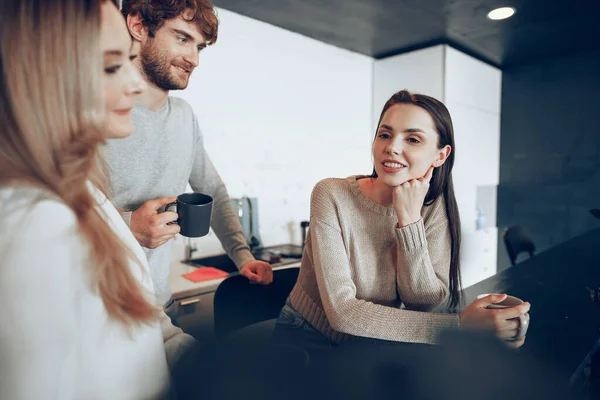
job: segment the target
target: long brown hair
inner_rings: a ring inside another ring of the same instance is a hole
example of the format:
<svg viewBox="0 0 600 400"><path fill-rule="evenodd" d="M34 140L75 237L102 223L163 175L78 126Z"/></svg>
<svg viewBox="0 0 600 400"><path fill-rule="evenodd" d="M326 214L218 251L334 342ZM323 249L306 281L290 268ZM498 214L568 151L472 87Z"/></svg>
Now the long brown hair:
<svg viewBox="0 0 600 400"><path fill-rule="evenodd" d="M127 325L154 321L159 310L147 297L130 268L130 260L139 261L111 228L88 187L88 180L106 195L108 186L99 147L104 141L106 129L104 112L102 80L102 55L98 44L100 35L101 7L105 0L5 0L0 7L0 153L0 186L30 185L40 188L59 199L71 209L76 216L80 233L90 248L90 265L93 289L99 293L110 317Z"/></svg>
<svg viewBox="0 0 600 400"><path fill-rule="evenodd" d="M412 94L405 89L396 93L385 103L377 125L378 129L382 119L388 109L397 104L412 104L425 110L432 118L439 136L438 149L448 145L452 148L451 152L442 166L434 169L429 189L424 202L425 207L431 205L440 195L444 196L451 240L451 259L449 275L450 280L449 285L450 296L449 305L452 309L460 304L460 295L461 285L460 262L461 226L459 213L454 191L451 171L453 167L456 152L453 126L450 114L445 105L434 98L420 94ZM374 168L371 176L376 178L377 174Z"/></svg>

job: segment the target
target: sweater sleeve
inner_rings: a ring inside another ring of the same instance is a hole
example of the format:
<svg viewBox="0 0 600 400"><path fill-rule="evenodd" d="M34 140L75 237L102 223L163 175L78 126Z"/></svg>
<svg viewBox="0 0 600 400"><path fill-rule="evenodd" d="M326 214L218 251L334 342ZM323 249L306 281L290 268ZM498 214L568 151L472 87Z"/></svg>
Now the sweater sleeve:
<svg viewBox="0 0 600 400"><path fill-rule="evenodd" d="M205 149L201 132L194 115L194 129L196 136L196 147L192 170L189 182L194 191L210 195L213 199L213 206L211 222L211 227L219 239L225 250L239 269L246 263L254 259L246 242L242 227L232 205L224 183L216 170Z"/></svg>
<svg viewBox="0 0 600 400"><path fill-rule="evenodd" d="M179 328L173 325L169 317L163 312L160 313L160 323L167 361L170 369L173 370L178 362L184 357L186 352L190 351L200 344L190 335L185 333Z"/></svg>
<svg viewBox="0 0 600 400"><path fill-rule="evenodd" d="M356 298L357 291L352 275L348 256L345 249L344 238L337 220L339 211L334 199L326 185L319 184L315 187L311 200L311 226L309 232L312 250L311 258L314 266L317 283L326 316L332 328L346 334L386 340L419 343L436 343L437 334L444 328L458 327L458 315L440 314L394 308Z"/></svg>
<svg viewBox="0 0 600 400"><path fill-rule="evenodd" d="M408 309L423 311L429 311L439 306L447 299L449 292L449 271L451 256L451 241L443 196L441 196L430 206L425 208L427 215L427 220L422 219L415 223L396 230L397 238L396 275L397 289L402 301Z"/></svg>
<svg viewBox="0 0 600 400"><path fill-rule="evenodd" d="M77 292L82 266L82 243L78 236L76 220L71 210L60 202L44 200L7 213L0 220L1 241L0 296L5 323L0 324L0 352L2 359L2 372L0 376L0 399L73 399L74 378L78 375L77 361L78 355Z"/></svg>

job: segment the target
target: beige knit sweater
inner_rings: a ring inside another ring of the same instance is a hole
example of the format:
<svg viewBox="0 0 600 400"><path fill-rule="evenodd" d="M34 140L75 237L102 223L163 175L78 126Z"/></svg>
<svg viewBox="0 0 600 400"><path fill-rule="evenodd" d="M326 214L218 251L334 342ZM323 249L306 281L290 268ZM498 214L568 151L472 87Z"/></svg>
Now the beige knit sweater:
<svg viewBox="0 0 600 400"><path fill-rule="evenodd" d="M431 206L423 207L421 221L402 228L396 228L397 219L394 209L377 204L363 193L356 182L361 176L352 176L345 179L326 179L316 184L311 197L310 228L302 260L298 281L290 295L292 306L317 329L335 342L341 342L350 335L405 342L424 343L435 343L437 334L444 328L459 327L459 315L428 312L445 302L449 293L449 274L451 241L443 196L439 197Z"/></svg>

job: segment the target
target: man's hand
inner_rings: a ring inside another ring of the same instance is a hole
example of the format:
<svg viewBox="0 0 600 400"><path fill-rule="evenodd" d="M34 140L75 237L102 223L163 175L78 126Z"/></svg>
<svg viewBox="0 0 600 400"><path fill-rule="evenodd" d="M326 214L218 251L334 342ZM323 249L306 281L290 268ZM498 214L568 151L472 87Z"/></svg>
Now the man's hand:
<svg viewBox="0 0 600 400"><path fill-rule="evenodd" d="M130 221L130 229L135 237L142 246L153 249L158 247L165 243L176 235L180 230L179 224L167 224L177 220L178 216L177 212L168 211L161 213L157 212L160 208L176 200L176 197L163 197L152 200L146 201L142 206L132 213Z"/></svg>
<svg viewBox="0 0 600 400"><path fill-rule="evenodd" d="M257 260L247 262L240 270L240 274L245 277L252 283L267 285L273 281L273 273L271 265L265 262Z"/></svg>

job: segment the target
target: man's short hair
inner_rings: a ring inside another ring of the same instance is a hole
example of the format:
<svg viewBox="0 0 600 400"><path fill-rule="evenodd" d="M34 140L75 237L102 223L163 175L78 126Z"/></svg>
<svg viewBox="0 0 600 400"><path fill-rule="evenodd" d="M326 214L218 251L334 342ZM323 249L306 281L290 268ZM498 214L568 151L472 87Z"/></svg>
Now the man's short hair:
<svg viewBox="0 0 600 400"><path fill-rule="evenodd" d="M122 14L127 18L128 15L140 15L143 25L147 28L150 37L154 37L156 32L161 28L166 21L177 17L181 15L184 19L190 22L195 22L199 24L205 40L211 44L216 43L218 32L218 19L213 5L210 0L123 0L122 9ZM184 14L185 9L189 9L193 11L193 17Z"/></svg>

